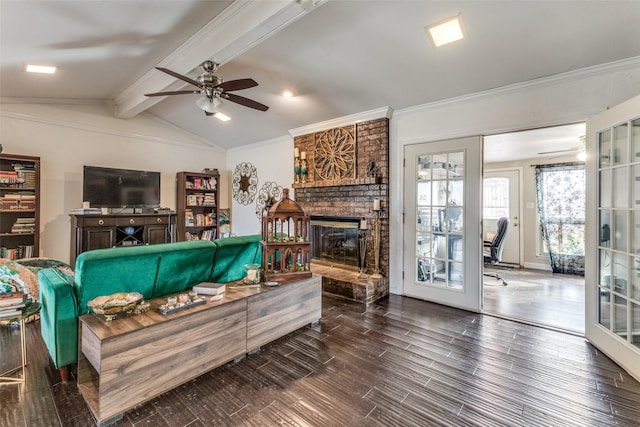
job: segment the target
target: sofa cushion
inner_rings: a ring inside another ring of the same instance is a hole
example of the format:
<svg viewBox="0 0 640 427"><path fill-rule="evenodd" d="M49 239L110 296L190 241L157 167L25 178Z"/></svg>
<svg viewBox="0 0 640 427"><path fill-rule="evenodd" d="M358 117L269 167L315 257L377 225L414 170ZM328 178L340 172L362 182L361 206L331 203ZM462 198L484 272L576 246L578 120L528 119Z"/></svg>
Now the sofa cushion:
<svg viewBox="0 0 640 427"><path fill-rule="evenodd" d="M153 297L161 297L166 295L183 291L189 289L202 282L210 281L217 247L212 241L204 240L173 243L170 251L166 251L160 254L159 266L156 283L153 293Z"/></svg>
<svg viewBox="0 0 640 427"><path fill-rule="evenodd" d="M78 303L78 315L83 315L89 312L87 302L99 296L108 295L118 292L139 292L147 299L152 299L161 252L155 247L165 245L151 245L149 246L122 247L103 249L99 249L81 253L76 260L74 288Z"/></svg>
<svg viewBox="0 0 640 427"><path fill-rule="evenodd" d="M261 263L261 239L259 235L251 235L229 238L224 238L215 240L217 248L214 264L214 268L211 281L223 283L239 280L245 277L245 272L244 265L252 263Z"/></svg>

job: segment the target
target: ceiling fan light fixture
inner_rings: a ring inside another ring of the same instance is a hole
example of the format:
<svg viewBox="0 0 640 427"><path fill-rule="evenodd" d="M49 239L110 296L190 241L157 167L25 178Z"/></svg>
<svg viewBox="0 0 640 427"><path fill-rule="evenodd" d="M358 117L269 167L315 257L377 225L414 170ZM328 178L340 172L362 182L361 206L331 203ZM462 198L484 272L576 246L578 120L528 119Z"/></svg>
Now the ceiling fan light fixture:
<svg viewBox="0 0 640 427"><path fill-rule="evenodd" d="M462 24L461 16L459 13L458 15L451 17L439 22L426 27L425 29L435 47L439 47L464 38L464 34Z"/></svg>
<svg viewBox="0 0 640 427"><path fill-rule="evenodd" d="M218 113L222 109L223 103L219 98L215 97L211 99L206 96L203 96L196 101L196 105L202 110L208 113L214 114Z"/></svg>
<svg viewBox="0 0 640 427"><path fill-rule="evenodd" d="M293 91L289 89L286 89L282 91L282 96L285 97L290 98L295 96L294 92Z"/></svg>

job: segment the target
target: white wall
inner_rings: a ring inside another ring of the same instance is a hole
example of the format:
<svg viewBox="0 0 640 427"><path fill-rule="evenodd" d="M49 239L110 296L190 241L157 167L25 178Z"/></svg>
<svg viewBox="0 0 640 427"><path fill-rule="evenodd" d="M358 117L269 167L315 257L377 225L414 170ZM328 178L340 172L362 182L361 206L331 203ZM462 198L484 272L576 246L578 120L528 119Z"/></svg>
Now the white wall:
<svg viewBox="0 0 640 427"><path fill-rule="evenodd" d="M40 255L46 257L68 262L70 247L70 222L68 214L71 210L82 206L82 179L83 165L88 165L157 171L161 172L161 205L175 209L176 186L175 181L176 171L199 171L206 167L218 168L224 176L226 165L226 152L214 149L192 136L180 132L144 115L128 120L114 119L110 107L95 105L73 105L0 104L0 139L5 153L37 156L41 157L41 236ZM221 207L228 198L227 186L222 183Z"/></svg>
<svg viewBox="0 0 640 427"><path fill-rule="evenodd" d="M402 256L393 256L403 253L402 237L403 175L402 160L405 145L476 135L483 135L584 121L597 113L626 100L640 93L640 58L575 72L427 105L395 111L390 124L390 254L390 293L403 294L402 271Z"/></svg>
<svg viewBox="0 0 640 427"><path fill-rule="evenodd" d="M228 175L223 178L224 182L232 183L232 175L237 165L247 161L256 167L258 180L256 197L251 203L244 205L237 202L231 193L231 229L233 234L240 235L260 234L261 223L256 213L256 202L261 189L266 182L274 182L281 187L290 189L290 197L294 199L295 195L291 185L293 181L293 137L287 136L233 149L227 152L227 165Z"/></svg>

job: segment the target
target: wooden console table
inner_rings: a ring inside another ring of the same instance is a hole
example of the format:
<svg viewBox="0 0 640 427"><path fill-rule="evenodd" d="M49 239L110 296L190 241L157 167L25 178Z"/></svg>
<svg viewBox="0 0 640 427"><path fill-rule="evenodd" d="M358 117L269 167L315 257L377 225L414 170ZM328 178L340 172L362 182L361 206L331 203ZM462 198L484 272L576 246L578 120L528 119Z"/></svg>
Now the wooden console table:
<svg viewBox="0 0 640 427"><path fill-rule="evenodd" d="M322 276L313 277L275 287L235 287L228 285L223 300L203 304L165 316L155 311L167 298L152 300L150 310L146 313L118 319L108 322L103 317L92 313L79 318L78 387L98 424L102 425L118 419L128 410L245 354L297 329L321 319Z"/></svg>

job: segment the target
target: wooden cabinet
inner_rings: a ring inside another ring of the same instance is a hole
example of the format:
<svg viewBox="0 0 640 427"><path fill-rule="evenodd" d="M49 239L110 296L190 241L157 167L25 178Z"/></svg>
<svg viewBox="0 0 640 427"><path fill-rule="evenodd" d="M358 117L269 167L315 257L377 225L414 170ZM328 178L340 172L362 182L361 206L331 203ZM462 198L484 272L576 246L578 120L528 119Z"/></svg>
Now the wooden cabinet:
<svg viewBox="0 0 640 427"><path fill-rule="evenodd" d="M40 201L40 161L39 157L6 154L0 154L0 257L10 259L26 258L39 256L39 245L40 217L39 213Z"/></svg>
<svg viewBox="0 0 640 427"><path fill-rule="evenodd" d="M90 250L121 246L127 246L169 243L174 241L174 229L176 221L176 215L171 213L158 214L92 215L71 215L71 244L70 261L71 265L75 265L75 259L79 254Z"/></svg>
<svg viewBox="0 0 640 427"><path fill-rule="evenodd" d="M218 217L219 195L218 189L219 179L219 174L216 170L210 173L182 172L177 173L177 241L194 240L213 240L218 238Z"/></svg>

